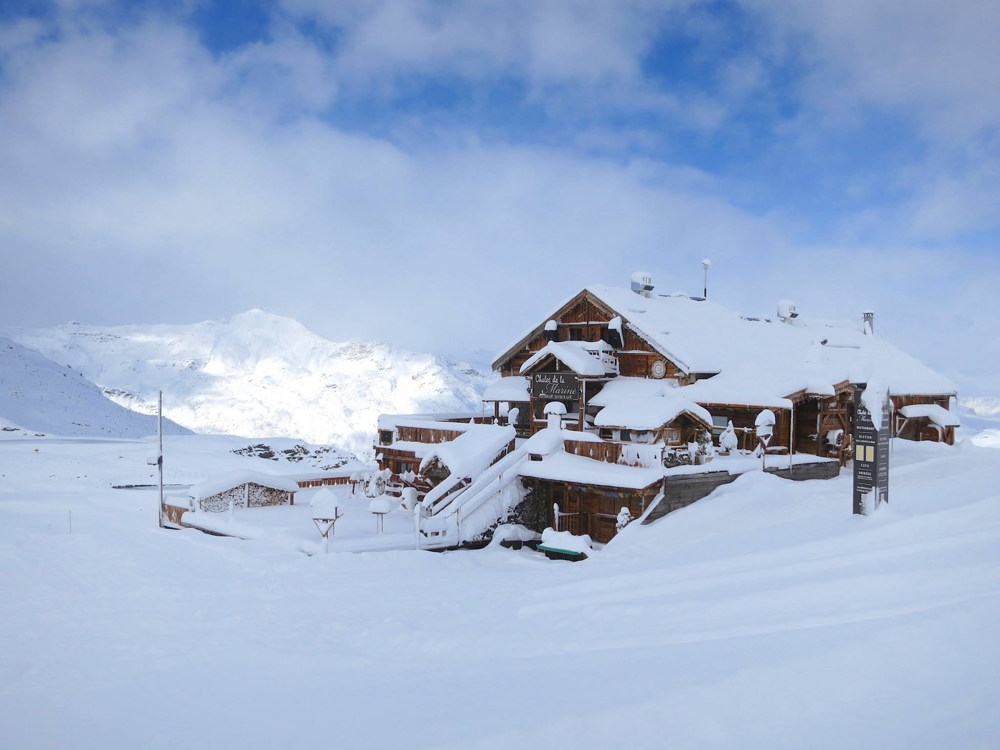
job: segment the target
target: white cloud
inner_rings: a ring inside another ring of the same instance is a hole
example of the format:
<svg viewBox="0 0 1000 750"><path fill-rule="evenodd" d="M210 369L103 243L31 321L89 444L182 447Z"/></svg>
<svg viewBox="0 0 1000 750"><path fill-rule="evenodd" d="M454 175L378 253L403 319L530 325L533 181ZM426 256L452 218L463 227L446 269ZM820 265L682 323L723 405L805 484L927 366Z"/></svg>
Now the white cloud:
<svg viewBox="0 0 1000 750"><path fill-rule="evenodd" d="M766 13L774 24L791 32L806 35L817 77L812 94L817 104L824 100L831 106L856 106L861 103L880 107L897 108L917 114L927 133L943 137L968 137L1000 124L1000 98L991 94L1000 88L1000 49L996 43L1000 29L1000 5L976 0L957 0L945 4L937 0L823 0L796 4L753 0L749 4Z"/></svg>
<svg viewBox="0 0 1000 750"><path fill-rule="evenodd" d="M311 17L344 33L340 63L342 70L367 75L452 71L474 79L513 71L539 85L579 80L630 79L637 75L639 58L656 31L656 22L670 7L686 5L690 2L648 2L596 3L579 0L470 0L445 4L424 0L361 1L335 4L305 0L286 0L282 7L296 17Z"/></svg>
<svg viewBox="0 0 1000 750"><path fill-rule="evenodd" d="M346 64L287 27L277 26L272 41L213 58L187 28L160 20L116 30L67 27L57 39L40 35L37 26L23 25L0 34L4 76L0 91L0 233L10 290L0 302L8 323L186 321L217 317L256 305L291 315L330 338L369 337L436 350L499 349L585 283L623 281L633 270L650 269L660 290L701 290L701 257L712 257L711 295L749 312L769 312L777 298L796 297L804 314L836 315L875 306L899 343L932 361L975 371L974 355L946 339L928 351L919 351L935 308L927 300L956 303L958 282L939 288L941 255L905 247L796 243L802 218L788 219L778 209L756 217L725 198L732 186L701 170L622 156L615 144L652 136L595 127L564 146L509 145L454 125L430 145L421 138L397 142L336 128L321 117L324 108L337 106ZM544 45L569 28L560 20L578 6L555 3L552 17L472 43L460 33L462 13L505 15L502 5L462 6L456 19L421 15L423 4L404 4L398 12L416 28L400 32L400 48L381 61L371 57L378 46L358 31L344 49L386 69L457 64L472 54L492 66L519 65L539 79L635 77L634 60L648 32L628 26L647 9L627 11L600 48L574 32L563 55L514 59L517 45ZM988 204L963 201L972 191L988 196L997 176L989 164L965 184L950 184L947 172L928 163L912 205L925 201L927 209L894 215L896 226L914 224L917 234L945 238L988 213ZM732 98L751 95L765 73L749 63L726 74ZM595 108L633 95L602 82L591 87ZM975 271L979 292L1000 277L995 262L983 262ZM725 119L724 106L706 99L706 123ZM638 82L637 86L666 109L680 104ZM595 33L602 22L596 15L571 18ZM573 45L598 49L592 61L574 58ZM364 27L369 6L346 7ZM610 156L581 156L577 143ZM1000 311L983 310L983 319L1000 322ZM442 45L428 52L428 38Z"/></svg>

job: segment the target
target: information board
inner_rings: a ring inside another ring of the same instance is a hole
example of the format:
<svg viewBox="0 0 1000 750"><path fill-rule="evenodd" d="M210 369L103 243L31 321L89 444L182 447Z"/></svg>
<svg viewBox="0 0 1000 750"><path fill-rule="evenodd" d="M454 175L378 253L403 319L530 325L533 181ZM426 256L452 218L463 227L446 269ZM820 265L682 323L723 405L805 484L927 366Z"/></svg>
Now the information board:
<svg viewBox="0 0 1000 750"><path fill-rule="evenodd" d="M891 405L887 392L881 406L881 417L878 429L862 398L866 384L855 384L853 442L854 449L853 476L854 497L853 508L854 514L866 514L872 512L883 502L888 502L888 487Z"/></svg>

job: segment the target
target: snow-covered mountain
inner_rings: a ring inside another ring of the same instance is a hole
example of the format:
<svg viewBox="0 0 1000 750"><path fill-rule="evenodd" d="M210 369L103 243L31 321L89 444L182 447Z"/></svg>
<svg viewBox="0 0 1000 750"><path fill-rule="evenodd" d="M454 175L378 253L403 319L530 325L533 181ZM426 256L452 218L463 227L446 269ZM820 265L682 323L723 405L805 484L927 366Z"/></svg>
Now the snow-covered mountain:
<svg viewBox="0 0 1000 750"><path fill-rule="evenodd" d="M360 456L370 455L378 413L481 411L481 392L492 375L441 358L365 341L332 342L312 333L295 320L259 310L253 310L223 319L182 326L171 325L98 327L74 323L56 328L8 330L9 337L79 371L103 388L113 401L146 414L155 410L156 390L164 391L164 414L197 432L233 434L250 437L289 436L315 443L336 445Z"/></svg>
<svg viewBox="0 0 1000 750"><path fill-rule="evenodd" d="M16 429L67 436L106 437L142 437L157 433L156 417L137 413L109 400L96 385L77 372L7 338L0 337L0 416L4 430L12 431ZM163 431L167 434L190 434L188 430L165 418Z"/></svg>

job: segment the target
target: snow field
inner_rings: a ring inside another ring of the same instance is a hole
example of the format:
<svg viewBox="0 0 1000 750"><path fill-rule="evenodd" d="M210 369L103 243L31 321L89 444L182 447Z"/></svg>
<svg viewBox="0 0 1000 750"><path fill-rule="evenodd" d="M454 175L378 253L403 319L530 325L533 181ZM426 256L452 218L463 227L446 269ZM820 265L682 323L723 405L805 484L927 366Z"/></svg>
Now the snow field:
<svg viewBox="0 0 1000 750"><path fill-rule="evenodd" d="M850 475L832 481L794 483L754 472L648 527L633 526L583 563L552 562L531 551L394 552L305 556L274 540L244 541L156 529L155 490L109 490L104 480L124 461L144 462L147 444L7 439L0 444L0 594L6 604L0 634L0 746L10 748L510 747L517 744L670 748L994 748L1000 735L1000 684L995 675L1000 649L1000 468L995 452L966 442L958 447L894 443L889 503L867 519L851 516ZM168 439L165 455L187 473L228 470L254 460L226 454L221 439L192 436Z"/></svg>

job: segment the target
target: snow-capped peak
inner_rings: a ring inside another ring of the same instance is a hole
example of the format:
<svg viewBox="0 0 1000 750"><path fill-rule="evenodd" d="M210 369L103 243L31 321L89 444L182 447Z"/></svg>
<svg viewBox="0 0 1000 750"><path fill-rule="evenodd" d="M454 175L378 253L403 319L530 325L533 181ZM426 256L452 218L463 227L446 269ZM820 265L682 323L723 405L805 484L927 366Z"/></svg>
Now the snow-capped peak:
<svg viewBox="0 0 1000 750"><path fill-rule="evenodd" d="M84 374L118 403L141 412L153 413L157 391L163 389L165 415L199 432L235 434L249 437L285 436L335 445L362 455L370 453L378 413L481 410L480 396L491 375L433 355L406 351L386 344L355 340L333 342L313 333L296 320L259 309L253 309L224 318L188 325L135 325L106 327L72 324L52 328L8 331L12 339Z"/></svg>

